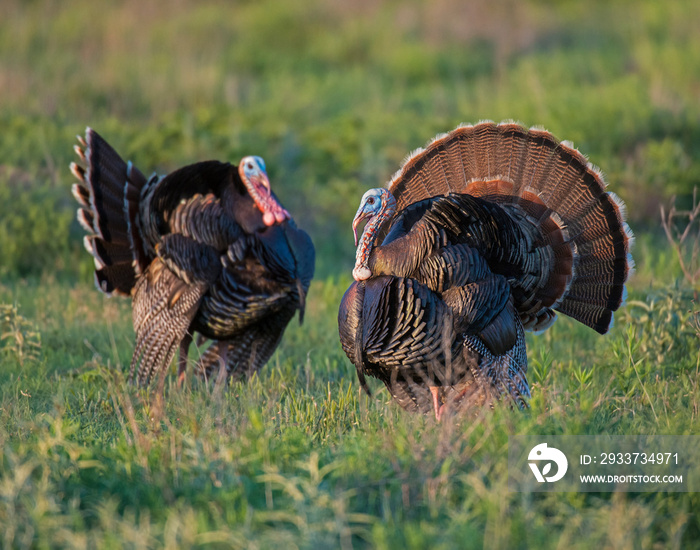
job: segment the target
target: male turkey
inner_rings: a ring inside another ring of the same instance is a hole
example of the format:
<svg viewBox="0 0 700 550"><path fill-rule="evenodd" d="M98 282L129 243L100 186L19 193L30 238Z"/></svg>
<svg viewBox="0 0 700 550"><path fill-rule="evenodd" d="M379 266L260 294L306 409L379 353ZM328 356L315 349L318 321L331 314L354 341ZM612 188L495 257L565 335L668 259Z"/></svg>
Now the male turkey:
<svg viewBox="0 0 700 550"><path fill-rule="evenodd" d="M342 298L339 314L339 330L342 347L357 369L359 380L366 390L365 374L381 379L403 409L435 412L438 420L448 404L456 408L479 406L507 394L521 407L529 396L524 330L545 331L556 319L555 309L604 334L611 327L614 313L626 299L625 283L633 268L630 250L633 237L624 219L623 203L606 189L601 173L570 145L539 129L526 129L514 123L486 123L459 127L410 155L385 189L371 189L363 197L353 223L356 245L358 224L368 219L357 249L353 283Z"/></svg>
<svg viewBox="0 0 700 550"><path fill-rule="evenodd" d="M271 190L263 159L253 156L244 157L238 166L211 160L186 166L164 176L153 175L147 179L131 162L125 163L109 144L89 127L75 149L85 166L71 163L71 170L81 183L73 184L73 194L80 205L77 218L88 233L84 240L86 249L95 258L95 284L103 293L131 296L136 345L131 364L130 378L146 385L159 371L161 388L167 368L179 346L179 383L184 379L188 351L194 331L213 341L201 369L208 373L223 366L229 375L249 374L262 367L275 350L290 319L298 309L302 320L306 294L314 271L314 248L308 235L296 227L288 212L282 207Z"/></svg>

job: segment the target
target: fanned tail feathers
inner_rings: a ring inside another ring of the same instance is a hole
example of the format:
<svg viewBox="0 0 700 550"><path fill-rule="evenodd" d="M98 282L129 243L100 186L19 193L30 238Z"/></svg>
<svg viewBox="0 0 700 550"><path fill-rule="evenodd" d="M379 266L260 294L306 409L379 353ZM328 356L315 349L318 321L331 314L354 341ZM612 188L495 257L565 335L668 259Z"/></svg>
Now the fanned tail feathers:
<svg viewBox="0 0 700 550"><path fill-rule="evenodd" d="M129 295L137 278L148 263L140 231L138 213L141 190L148 182L141 172L129 162L124 162L111 146L92 129L87 127L85 138L78 136L79 143L74 148L82 164L71 163L71 171L79 181L72 186L72 193L79 205L76 218L88 234L84 238L85 249L95 258L95 285L108 295L113 293Z"/></svg>
<svg viewBox="0 0 700 550"><path fill-rule="evenodd" d="M608 192L601 172L568 142L560 142L551 134L539 128L528 129L512 122L483 122L478 124L461 126L449 133L438 136L422 149L413 152L389 183L388 188L396 198L398 210L423 199L454 193L473 195L501 204L511 216L524 221L537 229L540 240L542 262L547 268L530 303L521 305L519 309L525 329L544 330L555 320L554 309L572 317L601 333L605 333L612 325L612 314L623 304L626 297L625 283L634 268L630 252L633 236L625 221L624 205L614 193Z"/></svg>

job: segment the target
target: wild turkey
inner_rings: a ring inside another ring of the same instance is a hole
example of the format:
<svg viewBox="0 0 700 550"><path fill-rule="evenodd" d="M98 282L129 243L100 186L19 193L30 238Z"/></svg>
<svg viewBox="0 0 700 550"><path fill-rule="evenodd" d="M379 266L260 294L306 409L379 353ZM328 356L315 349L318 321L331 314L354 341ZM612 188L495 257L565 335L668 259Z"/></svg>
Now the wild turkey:
<svg viewBox="0 0 700 550"><path fill-rule="evenodd" d="M479 406L507 394L521 407L530 395L526 377L527 365L524 330L545 331L556 319L555 309L604 334L611 327L614 313L626 299L625 283L633 267L630 251L633 236L624 220L623 203L606 189L601 173L567 142L559 142L548 132L507 122L499 124L487 122L471 126L461 126L411 154L386 188L367 191L353 221L356 245L358 224L368 219L359 243L353 275L355 280L343 297L339 312L339 332L343 349L357 369L361 385L368 391L365 375L379 378L404 409L427 412L433 409L438 420L449 403L455 408Z"/></svg>
<svg viewBox="0 0 700 550"><path fill-rule="evenodd" d="M308 235L296 227L288 212L282 207L271 190L263 159L253 156L243 157L239 166L216 161L201 162L183 167L163 177L154 174L148 180L131 162L125 163L110 145L90 127L75 149L85 167L72 162L71 170L81 183L73 184L73 194L80 205L77 218L88 234L84 240L86 249L94 257L96 286L104 293L131 296L136 343L129 376L144 385L159 372L161 390L166 370L179 346L179 383L184 379L189 346L194 332L214 341L199 371L209 372L223 364L230 375L249 374L260 368L274 352L290 319L298 309L301 323L307 291L314 272L314 248Z"/></svg>

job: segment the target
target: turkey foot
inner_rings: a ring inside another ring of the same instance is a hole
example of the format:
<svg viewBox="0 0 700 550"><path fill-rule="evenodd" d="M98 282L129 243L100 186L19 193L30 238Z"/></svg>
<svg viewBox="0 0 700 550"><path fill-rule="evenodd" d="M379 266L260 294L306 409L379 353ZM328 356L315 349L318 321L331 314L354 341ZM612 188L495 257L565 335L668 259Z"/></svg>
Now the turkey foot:
<svg viewBox="0 0 700 550"><path fill-rule="evenodd" d="M437 386L430 386L430 390L433 397L433 403L436 420L440 422L445 410L445 404L440 404L438 395L439 389Z"/></svg>

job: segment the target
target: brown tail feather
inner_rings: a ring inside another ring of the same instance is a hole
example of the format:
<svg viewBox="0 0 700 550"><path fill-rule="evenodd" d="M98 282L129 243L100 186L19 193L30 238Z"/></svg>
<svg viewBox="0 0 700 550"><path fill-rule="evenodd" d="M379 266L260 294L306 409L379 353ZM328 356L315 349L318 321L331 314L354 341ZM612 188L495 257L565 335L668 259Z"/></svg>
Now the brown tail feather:
<svg viewBox="0 0 700 550"><path fill-rule="evenodd" d="M83 208L77 208L77 219L80 224L86 232L90 235L97 233L94 227L94 218L91 212Z"/></svg>
<svg viewBox="0 0 700 550"><path fill-rule="evenodd" d="M130 265L133 260L133 256L130 250L123 246L119 245L100 239L96 236L85 236L84 241L86 250L93 256L100 266L110 266L122 263Z"/></svg>
<svg viewBox="0 0 700 550"><path fill-rule="evenodd" d="M106 294L110 295L115 292L119 294L128 295L135 284L135 278L133 270L130 265L121 263L111 266L105 266L95 270L95 284L97 288ZM120 285L115 287L115 280Z"/></svg>
<svg viewBox="0 0 700 550"><path fill-rule="evenodd" d="M88 190L82 185L75 183L72 187L72 193L77 202L84 208L89 209L90 207L90 195ZM84 172L82 168L79 170L75 170L74 174L83 182ZM79 166L74 163L71 164L71 169L77 168Z"/></svg>
<svg viewBox="0 0 700 550"><path fill-rule="evenodd" d="M106 293L130 294L136 278L147 264L139 226L139 205L141 190L146 183L146 178L129 163L125 163L109 144L91 129L87 128L85 138L78 136L79 144L73 147L85 167L72 162L71 170L79 182L73 185L72 192L79 205L78 220L88 234L85 241L87 250L95 257L96 269L95 278L98 288Z"/></svg>
<svg viewBox="0 0 700 550"><path fill-rule="evenodd" d="M550 255L554 258L535 295L527 305L531 309L522 312L531 327L535 318L549 322L553 314L547 310L550 306L601 332L606 332L611 323L613 313L625 300L624 284L634 268L630 253L633 237L625 221L624 205L614 193L608 193L601 172L568 142L561 142L543 129L527 129L513 122L500 123L483 122L476 125L462 126L431 141L427 146L412 153L387 186L396 199L398 210L423 199L454 193L466 193L506 205L509 212L515 207L524 213L528 223L537 227L542 239L541 247L551 247Z"/></svg>

